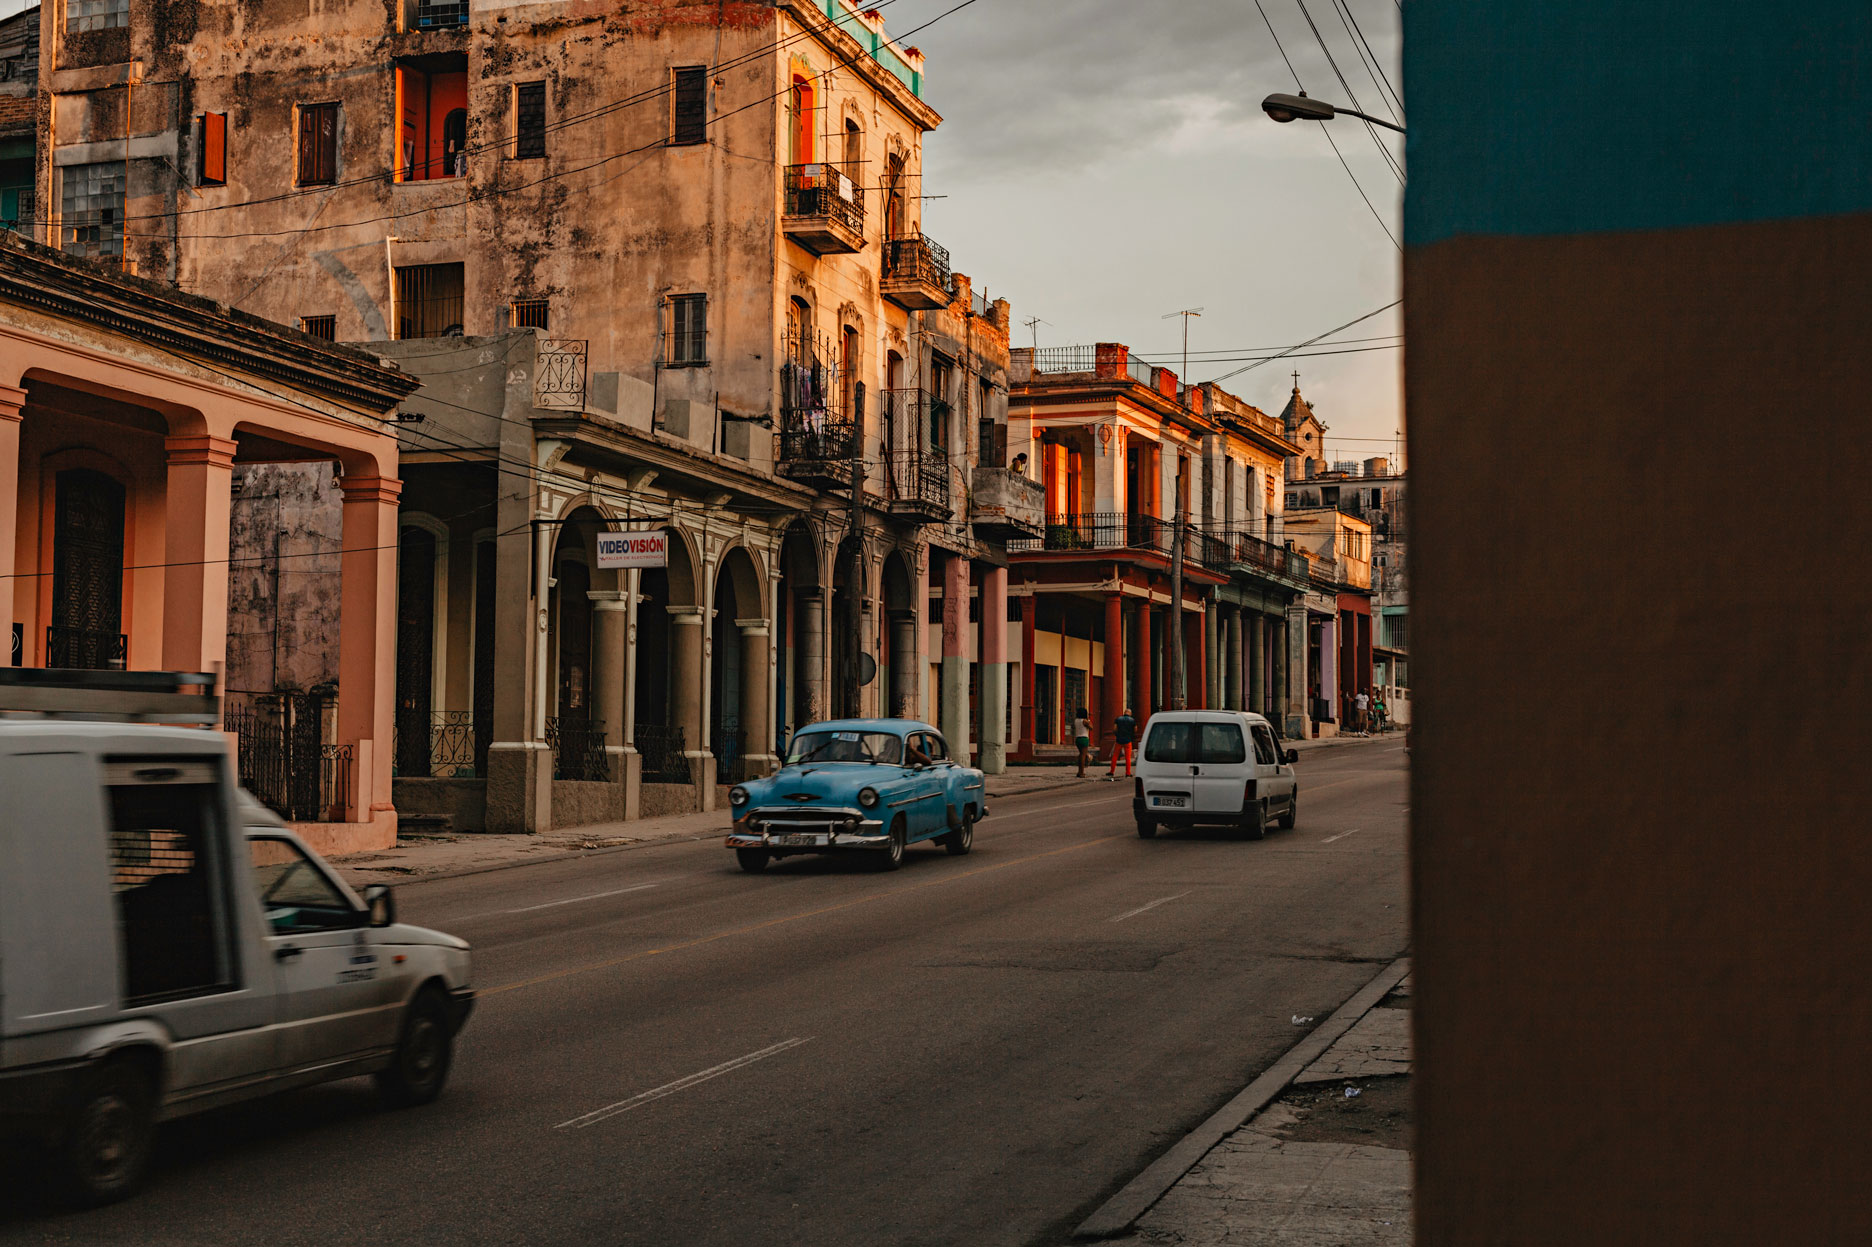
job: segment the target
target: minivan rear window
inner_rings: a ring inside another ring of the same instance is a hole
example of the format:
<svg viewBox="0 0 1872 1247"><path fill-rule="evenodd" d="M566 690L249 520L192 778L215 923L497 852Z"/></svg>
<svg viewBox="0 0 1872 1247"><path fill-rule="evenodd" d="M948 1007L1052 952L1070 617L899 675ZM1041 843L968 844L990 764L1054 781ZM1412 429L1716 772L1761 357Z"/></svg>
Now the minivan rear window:
<svg viewBox="0 0 1872 1247"><path fill-rule="evenodd" d="M1151 724L1145 746L1144 757L1147 762L1210 764L1243 763L1247 758L1246 747L1240 726L1232 723L1198 722L1169 722Z"/></svg>

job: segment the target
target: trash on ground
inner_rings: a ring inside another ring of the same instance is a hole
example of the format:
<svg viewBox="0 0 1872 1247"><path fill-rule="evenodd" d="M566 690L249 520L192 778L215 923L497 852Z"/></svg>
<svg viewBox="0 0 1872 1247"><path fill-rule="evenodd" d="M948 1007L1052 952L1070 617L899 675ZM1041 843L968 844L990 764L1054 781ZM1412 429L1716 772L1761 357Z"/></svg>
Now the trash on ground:
<svg viewBox="0 0 1872 1247"><path fill-rule="evenodd" d="M1315 1019L1311 1016L1293 1015L1291 1020L1293 1025L1304 1025L1312 1023Z"/></svg>
<svg viewBox="0 0 1872 1247"><path fill-rule="evenodd" d="M1361 1088L1354 1086L1346 1086L1344 1089L1344 1097L1348 1099L1358 1097L1361 1093Z"/></svg>

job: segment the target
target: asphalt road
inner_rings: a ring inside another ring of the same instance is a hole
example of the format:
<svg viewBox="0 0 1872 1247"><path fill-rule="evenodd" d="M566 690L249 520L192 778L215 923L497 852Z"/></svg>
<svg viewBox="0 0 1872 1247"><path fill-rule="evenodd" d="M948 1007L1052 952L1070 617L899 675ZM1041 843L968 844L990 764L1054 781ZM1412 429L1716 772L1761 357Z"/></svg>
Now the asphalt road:
<svg viewBox="0 0 1872 1247"><path fill-rule="evenodd" d="M1136 838L1126 784L1097 783L998 802L966 858L920 846L894 875L843 860L788 859L757 878L740 874L720 841L675 843L399 888L401 917L471 939L481 1000L462 1038L451 1088L430 1108L386 1113L360 1079L166 1125L149 1187L131 1202L84 1215L50 1212L25 1185L0 1180L0 1241L108 1244L637 1244L690 1247L718 1244L1050 1244L1301 1037L1295 1017L1322 1019L1406 947L1405 762L1401 744L1382 742L1318 751L1302 761L1299 827L1254 844L1207 831Z"/></svg>

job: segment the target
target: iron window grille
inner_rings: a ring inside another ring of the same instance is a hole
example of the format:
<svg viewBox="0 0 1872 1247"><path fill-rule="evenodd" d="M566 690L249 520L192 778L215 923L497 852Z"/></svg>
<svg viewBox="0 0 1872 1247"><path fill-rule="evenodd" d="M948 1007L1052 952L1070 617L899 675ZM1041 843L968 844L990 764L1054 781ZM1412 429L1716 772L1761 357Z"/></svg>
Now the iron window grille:
<svg viewBox="0 0 1872 1247"><path fill-rule="evenodd" d="M301 329L309 336L335 342L335 314L301 317Z"/></svg>
<svg viewBox="0 0 1872 1247"><path fill-rule="evenodd" d="M672 367L703 366L707 364L707 297L703 294L684 294L669 296L668 328L664 354L665 365Z"/></svg>
<svg viewBox="0 0 1872 1247"><path fill-rule="evenodd" d="M546 84L542 81L517 84L515 88L515 158L524 159L544 158L546 154Z"/></svg>
<svg viewBox="0 0 1872 1247"><path fill-rule="evenodd" d="M549 305L546 299L516 300L511 306L511 325L515 328L535 328L544 330L549 327Z"/></svg>
<svg viewBox="0 0 1872 1247"><path fill-rule="evenodd" d="M396 268L398 328L397 337L401 339L447 336L462 333L463 303L463 265L457 263L405 266Z"/></svg>
<svg viewBox="0 0 1872 1247"><path fill-rule="evenodd" d="M300 105L299 113L298 185L327 185L335 182L337 176L339 103L322 103Z"/></svg>
<svg viewBox="0 0 1872 1247"><path fill-rule="evenodd" d="M706 67L681 67L672 71L672 93L670 145L689 145L703 143L706 139L706 108L707 92Z"/></svg>

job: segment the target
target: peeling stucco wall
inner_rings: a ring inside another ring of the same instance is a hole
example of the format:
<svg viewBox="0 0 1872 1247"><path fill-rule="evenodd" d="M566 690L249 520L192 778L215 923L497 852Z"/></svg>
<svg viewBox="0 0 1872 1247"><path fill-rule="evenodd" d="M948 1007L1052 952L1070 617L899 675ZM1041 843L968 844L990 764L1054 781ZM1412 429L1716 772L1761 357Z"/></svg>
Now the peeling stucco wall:
<svg viewBox="0 0 1872 1247"><path fill-rule="evenodd" d="M233 694L307 690L338 679L342 528L342 503L332 463L277 463L235 466L230 525L228 691Z"/></svg>

